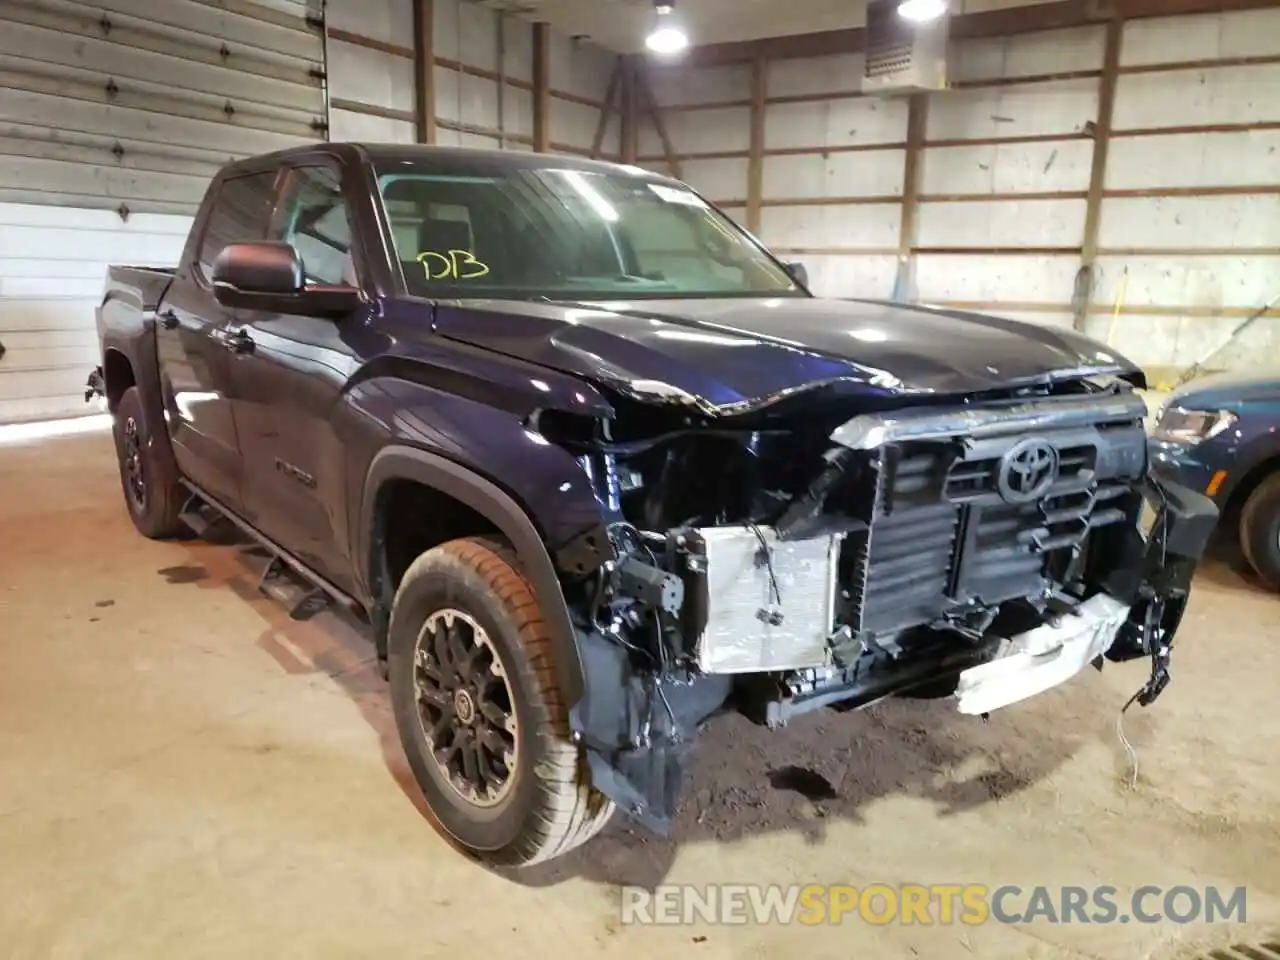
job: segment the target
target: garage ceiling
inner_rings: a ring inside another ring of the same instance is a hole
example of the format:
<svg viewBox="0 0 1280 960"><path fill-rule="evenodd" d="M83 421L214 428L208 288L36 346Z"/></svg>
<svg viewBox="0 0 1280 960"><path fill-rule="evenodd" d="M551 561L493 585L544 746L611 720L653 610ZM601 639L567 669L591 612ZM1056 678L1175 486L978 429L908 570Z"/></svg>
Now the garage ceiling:
<svg viewBox="0 0 1280 960"><path fill-rule="evenodd" d="M772 36L835 30L862 26L865 21L865 0L704 0L673 0L695 44L749 40ZM585 35L601 45L625 52L643 49L643 37L649 28L653 0L481 0L483 5L497 9L507 9L533 19L544 19L569 35ZM958 13L971 13L1033 4L1047 0L953 0L953 10Z"/></svg>

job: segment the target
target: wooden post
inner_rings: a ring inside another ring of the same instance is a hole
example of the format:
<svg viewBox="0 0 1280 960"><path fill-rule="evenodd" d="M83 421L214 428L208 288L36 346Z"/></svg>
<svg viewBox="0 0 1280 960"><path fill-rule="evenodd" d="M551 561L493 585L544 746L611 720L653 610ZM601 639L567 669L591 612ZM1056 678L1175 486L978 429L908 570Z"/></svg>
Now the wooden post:
<svg viewBox="0 0 1280 960"><path fill-rule="evenodd" d="M904 180L900 222L897 270L894 289L894 299L903 302L910 300L913 286L914 250L917 240L920 187L926 136L929 95L921 93L910 96L908 110L907 141L904 156Z"/></svg>
<svg viewBox="0 0 1280 960"><path fill-rule="evenodd" d="M768 62L762 54L757 52L751 62L751 91L749 148L747 174L747 198L746 227L749 232L758 235L761 227L761 208L763 196L765 125Z"/></svg>
<svg viewBox="0 0 1280 960"><path fill-rule="evenodd" d="M636 164L638 152L639 117L637 107L637 69L634 55L624 55L621 66L622 71L621 80L622 104L621 129L622 137L621 151L623 163Z"/></svg>
<svg viewBox="0 0 1280 960"><path fill-rule="evenodd" d="M1084 230L1081 249L1081 265L1077 274L1073 300L1073 325L1078 331L1085 328L1094 289L1094 275L1115 99L1118 82L1124 20L1118 14L1107 23L1103 66L1099 84L1099 98L1098 115L1093 127L1093 145L1090 180L1087 197Z"/></svg>
<svg viewBox="0 0 1280 960"><path fill-rule="evenodd" d="M673 176L678 179L682 178L681 164L668 132L661 109L655 96L647 67L642 61L637 66L637 83L662 145L668 166Z"/></svg>
<svg viewBox="0 0 1280 960"><path fill-rule="evenodd" d="M533 43L532 73L533 79L533 145L536 153L550 153L551 134L550 57L550 28L546 22L534 22L532 31Z"/></svg>
<svg viewBox="0 0 1280 960"><path fill-rule="evenodd" d="M417 142L431 144L436 143L436 122L434 68L434 17L433 0L413 0L414 28L414 63L416 104L415 111Z"/></svg>
<svg viewBox="0 0 1280 960"><path fill-rule="evenodd" d="M592 141L591 158L598 158L602 151L611 113L617 110L614 104L620 85L623 59L619 56L615 61L601 109L597 127Z"/></svg>

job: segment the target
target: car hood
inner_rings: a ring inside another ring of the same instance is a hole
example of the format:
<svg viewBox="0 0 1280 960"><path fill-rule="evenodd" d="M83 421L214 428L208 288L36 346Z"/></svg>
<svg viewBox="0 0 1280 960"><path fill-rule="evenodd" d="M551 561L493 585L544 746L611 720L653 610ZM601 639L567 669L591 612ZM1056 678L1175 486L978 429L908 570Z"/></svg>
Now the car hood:
<svg viewBox="0 0 1280 960"><path fill-rule="evenodd" d="M1198 408L1212 408L1233 409L1247 402L1272 401L1280 400L1280 371L1273 370L1266 372L1233 374L1229 373L1209 375L1192 381L1176 390L1170 398L1170 405Z"/></svg>
<svg viewBox="0 0 1280 960"><path fill-rule="evenodd" d="M800 298L689 298L630 302L557 303L467 300L437 305L436 330L443 335L601 382L630 394L690 402L717 414L769 404L794 392L828 384L884 395L963 395L1097 374L1142 375L1132 363L1092 340L1070 331L988 316L881 302Z"/></svg>

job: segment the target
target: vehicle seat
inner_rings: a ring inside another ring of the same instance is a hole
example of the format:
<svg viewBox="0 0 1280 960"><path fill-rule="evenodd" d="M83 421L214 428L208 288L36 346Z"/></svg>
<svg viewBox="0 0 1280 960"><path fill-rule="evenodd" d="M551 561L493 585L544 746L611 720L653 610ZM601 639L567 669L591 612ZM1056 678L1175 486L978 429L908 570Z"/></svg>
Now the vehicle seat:
<svg viewBox="0 0 1280 960"><path fill-rule="evenodd" d="M463 250L473 253L471 231L468 223L458 220L432 219L424 219L418 229L418 244L419 252L434 252L446 254L451 250Z"/></svg>

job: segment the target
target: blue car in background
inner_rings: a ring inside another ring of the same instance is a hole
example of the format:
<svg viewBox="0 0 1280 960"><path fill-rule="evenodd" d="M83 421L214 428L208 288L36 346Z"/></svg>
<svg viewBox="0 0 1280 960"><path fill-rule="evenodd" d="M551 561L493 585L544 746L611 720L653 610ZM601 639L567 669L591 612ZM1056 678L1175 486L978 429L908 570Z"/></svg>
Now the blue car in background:
<svg viewBox="0 0 1280 960"><path fill-rule="evenodd" d="M1211 497L1218 504L1224 524L1235 524L1244 556L1267 586L1280 591L1280 372L1263 375L1214 375L1195 380L1178 389L1160 412L1151 441L1153 465L1158 472Z"/></svg>

